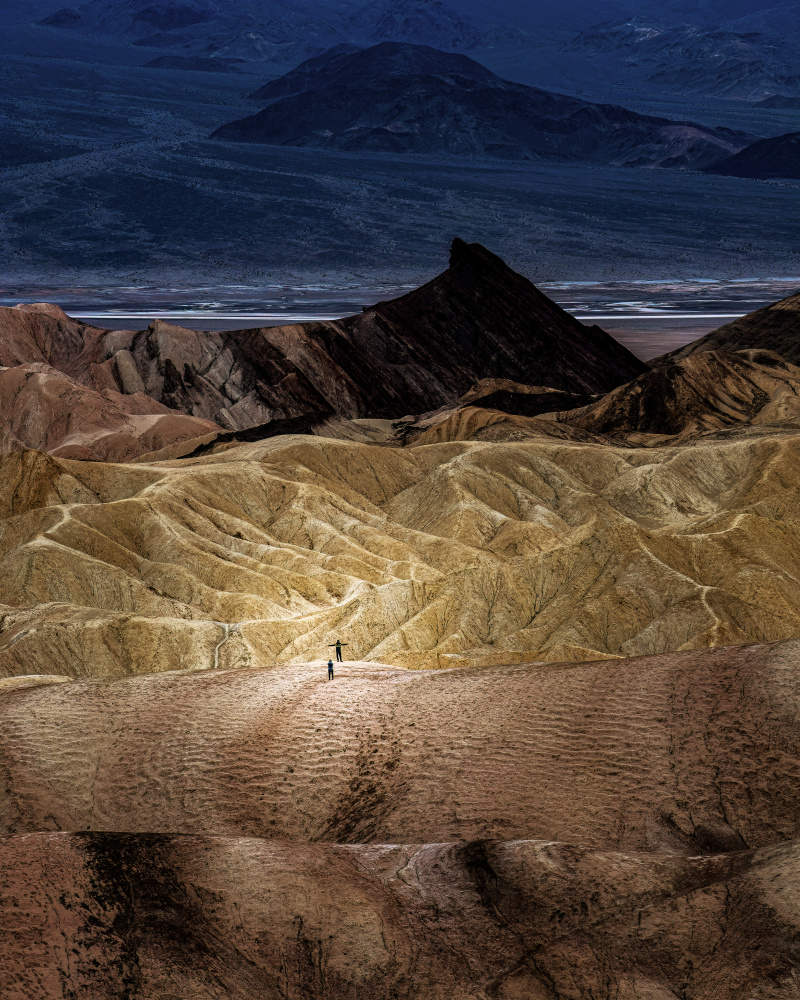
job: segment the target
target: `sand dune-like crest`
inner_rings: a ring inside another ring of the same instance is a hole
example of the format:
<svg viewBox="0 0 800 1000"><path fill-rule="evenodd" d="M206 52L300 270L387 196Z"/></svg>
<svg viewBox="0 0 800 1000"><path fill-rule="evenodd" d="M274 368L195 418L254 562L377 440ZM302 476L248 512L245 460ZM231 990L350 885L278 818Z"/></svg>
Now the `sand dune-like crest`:
<svg viewBox="0 0 800 1000"><path fill-rule="evenodd" d="M340 664L329 682L323 663L204 673L178 672L119 680L40 685L7 693L0 702L0 743L7 789L0 796L0 823L6 834L58 829L209 834L355 843L427 843L480 838L557 840L613 849L688 854L759 847L800 837L800 801L798 641L571 665L527 664L420 672L372 664Z"/></svg>

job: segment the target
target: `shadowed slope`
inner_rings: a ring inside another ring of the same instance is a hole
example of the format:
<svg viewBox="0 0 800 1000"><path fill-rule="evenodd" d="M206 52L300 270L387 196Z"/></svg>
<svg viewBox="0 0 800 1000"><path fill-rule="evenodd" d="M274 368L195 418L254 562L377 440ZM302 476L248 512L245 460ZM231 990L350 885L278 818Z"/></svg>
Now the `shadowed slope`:
<svg viewBox="0 0 800 1000"><path fill-rule="evenodd" d="M0 823L7 833L58 829L268 836L304 841L420 843L479 837L578 841L595 847L684 853L757 847L800 836L800 646L796 641L572 665L528 665L417 672L364 663L338 666L336 680L326 682L324 664L199 673L182 672L108 682L72 682L6 692L0 699L0 759L4 760Z"/></svg>
<svg viewBox="0 0 800 1000"><path fill-rule="evenodd" d="M579 1000L583 997L715 1000L786 1000L797 995L793 968L799 922L791 901L800 877L797 843L752 852L689 858L605 852L537 841L350 848L231 838L96 834L40 834L0 840L0 936L6 960L0 974L0 985L7 1000L64 999L77 994L95 998L234 1000L293 998L315 1000Z"/></svg>
<svg viewBox="0 0 800 1000"><path fill-rule="evenodd" d="M707 173L720 174L740 177L762 179L800 179L800 131L759 140L747 146L736 153L706 168Z"/></svg>
<svg viewBox="0 0 800 1000"><path fill-rule="evenodd" d="M323 90L330 86L347 85L356 79L365 85L379 86L392 77L443 73L484 80L497 80L496 75L483 65L460 53L441 51L431 46L392 42L385 42L365 49L343 44L305 61L279 78L269 81L250 95L250 99L269 101L299 93Z"/></svg>
<svg viewBox="0 0 800 1000"><path fill-rule="evenodd" d="M755 311L722 326L703 337L679 349L652 360L651 365L655 367L668 362L681 360L689 355L706 351L757 349L775 352L794 365L800 364L800 291L771 305Z"/></svg>
<svg viewBox="0 0 800 1000"><path fill-rule="evenodd" d="M662 360L658 367L604 395L587 396L487 379L460 399L456 407L447 407L395 424L396 435L406 446L461 441L508 442L546 438L636 446L677 446L700 437L752 437L793 433L800 422L800 370L770 350L704 351L673 361Z"/></svg>
<svg viewBox="0 0 800 1000"><path fill-rule="evenodd" d="M678 444L702 434L729 428L758 427L790 421L796 423L800 417L800 370L770 350L706 352L691 354L680 360L664 362L658 367L582 408L557 414L556 419L574 428L635 444Z"/></svg>
<svg viewBox="0 0 800 1000"><path fill-rule="evenodd" d="M647 370L647 366L597 326L585 327L479 244L467 244L457 239L453 243L448 271L406 296L379 304L347 321L353 346L376 354L379 342L395 343L408 359L417 359L445 385L448 371L453 371L448 381L463 395L481 378L504 379L535 385L544 385L569 392L603 392ZM429 393L427 407L406 407L405 414L434 409L434 395ZM454 402L457 397L439 393L440 403Z"/></svg>

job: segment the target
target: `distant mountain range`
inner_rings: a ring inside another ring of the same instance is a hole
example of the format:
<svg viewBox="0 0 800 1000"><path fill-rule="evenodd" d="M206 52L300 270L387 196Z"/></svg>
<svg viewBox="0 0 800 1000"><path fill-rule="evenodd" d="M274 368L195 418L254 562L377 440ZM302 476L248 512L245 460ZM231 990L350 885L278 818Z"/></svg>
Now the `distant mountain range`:
<svg viewBox="0 0 800 1000"><path fill-rule="evenodd" d="M524 43L530 38L525 31L480 12L474 18L439 0L372 0L366 3L317 3L293 4L278 0L215 3L211 0L127 0L115 4L104 0L91 0L79 6L60 9L44 18L41 24L91 35L126 39L138 46L171 49L175 55L228 58L237 56L253 60L283 60L321 51L338 42L369 44L388 39L430 44L449 50Z"/></svg>
<svg viewBox="0 0 800 1000"><path fill-rule="evenodd" d="M201 0L125 0L113 3L106 0L91 0L75 8L63 8L46 17L41 23L46 26L67 29L94 36L123 39L137 46L167 50L179 56L231 58L282 63L288 60L294 61L341 41L341 34L337 27L282 0L238 3Z"/></svg>
<svg viewBox="0 0 800 1000"><path fill-rule="evenodd" d="M726 157L748 143L746 133L642 115L611 104L596 104L503 80L469 57L405 43L385 42L361 51L342 45L304 63L280 79L267 84L250 96L273 103L257 114L220 127L211 137L232 141L335 148L341 150L377 150L396 153L443 153L537 160L583 160L631 166L702 167Z"/></svg>
<svg viewBox="0 0 800 1000"><path fill-rule="evenodd" d="M338 4L317 0L292 4L284 0L119 0L93 0L54 11L40 22L45 26L167 51L171 56L246 60L283 68L340 43L367 46L386 40L425 44L447 51L476 51L493 64L516 68L510 75L525 81L544 55L554 76L553 86L562 87L561 68L573 80L601 78L655 90L753 100L769 95L800 96L800 79L795 54L800 37L800 7L791 4L729 3L638 3L635 18L627 6L612 0L594 4L577 0L567 6L551 0L529 7L500 0L466 0L457 4L439 0L344 0ZM211 70L212 66L192 62L171 64L172 68Z"/></svg>
<svg viewBox="0 0 800 1000"><path fill-rule="evenodd" d="M725 27L632 20L598 25L581 32L567 48L569 52L582 55L588 60L609 64L615 80L624 76L668 91L745 100L758 100L770 95L800 95L800 66L797 59L798 27L793 32L748 30L749 25L729 21ZM800 6L796 11L800 26Z"/></svg>

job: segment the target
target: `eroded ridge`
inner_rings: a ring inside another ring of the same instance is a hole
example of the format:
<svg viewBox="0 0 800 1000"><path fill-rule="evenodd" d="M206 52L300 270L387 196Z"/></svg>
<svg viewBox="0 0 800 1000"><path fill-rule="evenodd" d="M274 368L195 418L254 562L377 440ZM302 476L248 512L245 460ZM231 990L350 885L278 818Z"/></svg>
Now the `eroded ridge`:
<svg viewBox="0 0 800 1000"><path fill-rule="evenodd" d="M310 661L339 633L348 634L350 656L413 667L537 660L589 660L787 638L797 634L800 617L800 530L798 523L800 436L704 440L685 447L635 448L542 439L499 443L457 441L403 449L291 435L190 459L130 465L73 462L28 452L0 457L0 674L58 673L86 677L210 667L222 624L239 624L239 632L219 650L221 666Z"/></svg>

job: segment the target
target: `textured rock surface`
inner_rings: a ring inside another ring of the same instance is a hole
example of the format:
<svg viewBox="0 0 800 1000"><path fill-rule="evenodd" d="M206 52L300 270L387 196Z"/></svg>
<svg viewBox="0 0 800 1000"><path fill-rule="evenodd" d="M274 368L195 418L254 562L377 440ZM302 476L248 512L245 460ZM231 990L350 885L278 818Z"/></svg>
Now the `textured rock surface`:
<svg viewBox="0 0 800 1000"><path fill-rule="evenodd" d="M586 997L713 1000L790 1000L797 995L798 915L793 903L800 879L797 843L757 851L689 858L610 852L536 841L349 848L237 838L93 834L39 834L0 840L0 940L7 959L0 971L0 988L9 1000L54 1000L78 995L106 1000L124 997L193 1000L278 1000L452 1000L582 1000Z"/></svg>
<svg viewBox="0 0 800 1000"><path fill-rule="evenodd" d="M800 643L795 641L580 664L528 664L419 672L366 663L344 664L331 684L322 663L197 673L179 672L120 680L48 684L7 693L0 698L0 755L4 784L0 796L0 828L6 833L64 830L195 833L357 843L415 843L484 838L575 841L598 848L689 854L763 846L800 837Z"/></svg>
<svg viewBox="0 0 800 1000"><path fill-rule="evenodd" d="M700 351L672 360L661 358L656 368L604 395L585 396L534 386L524 386L502 380L483 380L453 405L393 424L394 441L415 445L461 441L510 442L544 437L632 446L678 445L703 437L754 437L795 432L800 422L800 370L771 350L743 350ZM335 434L322 426L316 432Z"/></svg>
<svg viewBox="0 0 800 1000"><path fill-rule="evenodd" d="M722 350L731 351L756 349L775 352L794 365L800 364L800 291L769 306L752 312L725 325L682 348L652 360L651 365L656 368L661 364L682 359L698 352Z"/></svg>

